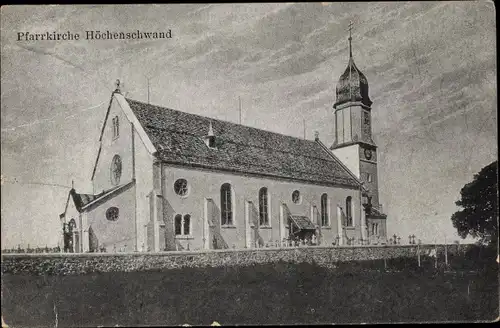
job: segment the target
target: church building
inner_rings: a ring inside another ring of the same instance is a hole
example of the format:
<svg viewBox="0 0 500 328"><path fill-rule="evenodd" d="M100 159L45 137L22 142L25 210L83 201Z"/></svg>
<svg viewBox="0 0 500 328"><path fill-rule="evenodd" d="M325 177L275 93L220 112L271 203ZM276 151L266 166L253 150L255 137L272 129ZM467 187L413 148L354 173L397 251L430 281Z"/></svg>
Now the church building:
<svg viewBox="0 0 500 328"><path fill-rule="evenodd" d="M336 101L333 106L336 134L332 147L328 147L316 136L315 140L306 140L220 120L153 105L124 97L120 92L119 81L111 97L99 138L99 149L91 177L93 188L92 194L82 194L71 188L61 215L61 241L66 252L134 252L269 247L280 247L304 243L327 246L378 243L386 239L386 215L382 213L378 195L377 148L372 138L371 109L367 80L354 63L349 36L349 62L336 87Z"/></svg>

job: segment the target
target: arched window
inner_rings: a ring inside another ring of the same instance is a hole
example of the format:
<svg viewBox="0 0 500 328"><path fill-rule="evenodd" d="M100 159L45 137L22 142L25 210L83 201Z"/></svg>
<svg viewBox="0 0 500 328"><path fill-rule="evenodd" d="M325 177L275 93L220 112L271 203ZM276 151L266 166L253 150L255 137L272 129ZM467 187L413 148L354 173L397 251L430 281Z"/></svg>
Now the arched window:
<svg viewBox="0 0 500 328"><path fill-rule="evenodd" d="M191 215L188 214L184 215L183 228L183 234L186 235L190 235L190 216Z"/></svg>
<svg viewBox="0 0 500 328"><path fill-rule="evenodd" d="M113 138L117 138L119 135L119 121L118 116L116 116L112 119L113 127Z"/></svg>
<svg viewBox="0 0 500 328"><path fill-rule="evenodd" d="M118 137L119 135L119 120L117 115L116 118L116 131L115 136Z"/></svg>
<svg viewBox="0 0 500 328"><path fill-rule="evenodd" d="M326 193L321 196L321 222L322 226L328 226L329 224L328 202L328 198Z"/></svg>
<svg viewBox="0 0 500 328"><path fill-rule="evenodd" d="M175 235L181 235L182 233L182 216L181 214L177 214L174 219L175 223Z"/></svg>
<svg viewBox="0 0 500 328"><path fill-rule="evenodd" d="M264 187L260 189L259 194L259 210L260 224L261 226L265 225L269 225L269 207L268 188Z"/></svg>
<svg viewBox="0 0 500 328"><path fill-rule="evenodd" d="M352 209L352 197L350 196L349 195L346 199L346 225L349 226L353 226Z"/></svg>
<svg viewBox="0 0 500 328"><path fill-rule="evenodd" d="M232 198L231 185L228 183L226 183L221 186L221 224L224 225L232 225L233 223L232 202Z"/></svg>
<svg viewBox="0 0 500 328"><path fill-rule="evenodd" d="M117 185L119 184L122 171L122 164L121 159L119 155L115 155L112 160L111 167L111 181L113 185Z"/></svg>
<svg viewBox="0 0 500 328"><path fill-rule="evenodd" d="M69 231L72 231L76 229L76 222L74 218L73 218L69 221L68 225L69 229Z"/></svg>
<svg viewBox="0 0 500 328"><path fill-rule="evenodd" d="M186 235L190 235L190 227L191 229L190 220L191 216L188 214L184 215L184 218L181 214L177 214L174 219L175 229L175 235L178 236Z"/></svg>

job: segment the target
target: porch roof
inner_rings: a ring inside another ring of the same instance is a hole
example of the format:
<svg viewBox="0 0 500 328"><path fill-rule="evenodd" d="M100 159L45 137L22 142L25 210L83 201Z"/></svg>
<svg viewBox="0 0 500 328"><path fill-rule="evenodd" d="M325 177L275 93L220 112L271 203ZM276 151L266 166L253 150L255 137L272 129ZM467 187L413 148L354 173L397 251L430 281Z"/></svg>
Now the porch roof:
<svg viewBox="0 0 500 328"><path fill-rule="evenodd" d="M316 228L315 226L308 217L304 216L293 216L292 214L291 218L293 222L294 223L295 223L300 230L316 230Z"/></svg>

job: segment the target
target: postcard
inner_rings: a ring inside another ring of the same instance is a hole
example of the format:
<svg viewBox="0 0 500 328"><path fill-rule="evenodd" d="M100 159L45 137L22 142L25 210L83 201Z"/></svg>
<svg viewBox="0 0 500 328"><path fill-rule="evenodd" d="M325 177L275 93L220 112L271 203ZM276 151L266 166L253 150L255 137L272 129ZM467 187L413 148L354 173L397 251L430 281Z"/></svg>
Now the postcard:
<svg viewBox="0 0 500 328"><path fill-rule="evenodd" d="M1 9L1 171L2 327L210 325L355 324L495 321L498 317L497 82L495 5L491 2L424 2L362 2L82 5L10 5Z"/></svg>

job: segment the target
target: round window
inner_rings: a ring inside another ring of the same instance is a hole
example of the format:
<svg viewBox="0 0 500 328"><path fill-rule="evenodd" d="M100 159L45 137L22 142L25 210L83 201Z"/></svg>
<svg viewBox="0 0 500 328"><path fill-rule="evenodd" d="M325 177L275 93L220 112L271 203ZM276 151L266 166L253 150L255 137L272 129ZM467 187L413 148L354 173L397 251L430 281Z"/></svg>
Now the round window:
<svg viewBox="0 0 500 328"><path fill-rule="evenodd" d="M118 219L119 213L119 209L116 207L110 207L106 212L106 216L107 220L111 221L115 221Z"/></svg>
<svg viewBox="0 0 500 328"><path fill-rule="evenodd" d="M174 190L176 194L182 196L186 196L188 192L188 184L186 179L179 179L175 181L174 186Z"/></svg>
<svg viewBox="0 0 500 328"><path fill-rule="evenodd" d="M301 202L301 198L300 193L298 190L294 190L296 191L293 191L292 195L292 199L293 203L298 204Z"/></svg>
<svg viewBox="0 0 500 328"><path fill-rule="evenodd" d="M122 164L121 159L119 155L115 155L112 160L111 167L111 180L112 184L117 185L119 184L122 171Z"/></svg>

